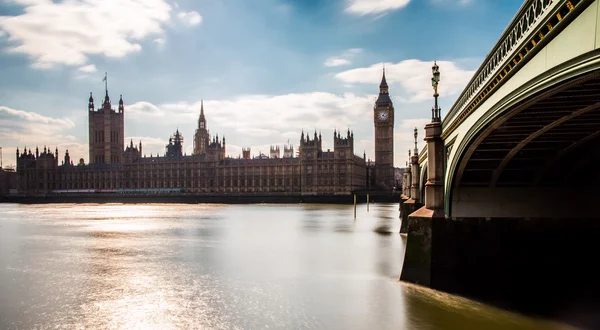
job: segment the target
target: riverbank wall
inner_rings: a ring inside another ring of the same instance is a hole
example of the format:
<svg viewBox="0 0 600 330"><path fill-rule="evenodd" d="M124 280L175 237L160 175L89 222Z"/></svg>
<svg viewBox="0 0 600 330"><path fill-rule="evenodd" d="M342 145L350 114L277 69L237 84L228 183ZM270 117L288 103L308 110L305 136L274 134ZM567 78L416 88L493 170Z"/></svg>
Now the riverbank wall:
<svg viewBox="0 0 600 330"><path fill-rule="evenodd" d="M358 192L354 194L336 195L309 195L278 193L242 194L149 194L64 194L28 195L8 195L0 196L0 202L9 203L39 204L48 203L142 203L179 203L190 204L207 203L230 204L251 204L266 203L289 204L306 203L329 204L354 204L354 195L356 195L356 203L366 203L368 194L370 203L398 203L400 198L399 194L391 192L375 192Z"/></svg>

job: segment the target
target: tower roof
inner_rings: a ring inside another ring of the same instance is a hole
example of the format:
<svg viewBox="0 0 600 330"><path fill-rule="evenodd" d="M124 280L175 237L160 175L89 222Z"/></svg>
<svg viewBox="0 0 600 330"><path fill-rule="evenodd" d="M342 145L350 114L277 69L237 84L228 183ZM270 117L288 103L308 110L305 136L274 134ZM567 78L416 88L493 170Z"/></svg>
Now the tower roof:
<svg viewBox="0 0 600 330"><path fill-rule="evenodd" d="M380 84L380 88L388 88L388 86L385 75L385 68L384 66L383 71L382 79Z"/></svg>
<svg viewBox="0 0 600 330"><path fill-rule="evenodd" d="M376 102L376 105L384 105L384 106L392 103L392 101L389 96L388 87L388 86L385 75L385 68L384 66L383 71L382 80L380 84L380 90L379 95Z"/></svg>
<svg viewBox="0 0 600 330"><path fill-rule="evenodd" d="M201 100L201 112L199 116L198 120L199 124L201 122L206 122L204 111L203 102L203 100Z"/></svg>

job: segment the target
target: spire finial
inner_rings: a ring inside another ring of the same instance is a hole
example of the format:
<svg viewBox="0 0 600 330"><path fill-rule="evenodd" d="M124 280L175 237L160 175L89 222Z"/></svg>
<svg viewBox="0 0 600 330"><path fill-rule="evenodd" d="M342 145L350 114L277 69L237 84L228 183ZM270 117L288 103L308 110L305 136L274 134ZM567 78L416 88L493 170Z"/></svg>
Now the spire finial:
<svg viewBox="0 0 600 330"><path fill-rule="evenodd" d="M385 62L383 65L383 70L382 79L380 85L380 92L387 92L388 85L386 80L385 73Z"/></svg>
<svg viewBox="0 0 600 330"><path fill-rule="evenodd" d="M203 100L202 98L201 100L201 115L203 116L204 115Z"/></svg>

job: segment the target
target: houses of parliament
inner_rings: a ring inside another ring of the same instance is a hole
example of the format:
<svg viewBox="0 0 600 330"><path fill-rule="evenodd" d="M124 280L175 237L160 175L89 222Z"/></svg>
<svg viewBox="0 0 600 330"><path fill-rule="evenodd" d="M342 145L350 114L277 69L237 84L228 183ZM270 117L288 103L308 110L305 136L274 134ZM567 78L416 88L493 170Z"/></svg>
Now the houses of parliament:
<svg viewBox="0 0 600 330"><path fill-rule="evenodd" d="M116 110L112 105L107 88L102 104L97 109L91 92L88 103L89 133L89 161L73 162L67 149L60 162L58 149L16 150L17 162L18 194L44 194L109 192L116 193L167 193L171 192L197 194L283 193L316 195L323 194L350 194L354 191L369 189L390 190L395 184L393 162L394 107L390 98L384 70L373 112L375 139L375 163L367 161L365 155L355 155L353 131L333 131L333 150L322 150L323 138L320 133L302 133L299 139L298 151L294 154L294 147L288 144L283 146L283 154L279 146L271 146L269 155L251 156L251 148L244 148L238 158L226 157L226 136L210 136L202 102L193 141L193 155L183 155L184 136L177 130L169 139L163 156L143 156L142 143L125 142L124 127L125 106L121 95Z"/></svg>

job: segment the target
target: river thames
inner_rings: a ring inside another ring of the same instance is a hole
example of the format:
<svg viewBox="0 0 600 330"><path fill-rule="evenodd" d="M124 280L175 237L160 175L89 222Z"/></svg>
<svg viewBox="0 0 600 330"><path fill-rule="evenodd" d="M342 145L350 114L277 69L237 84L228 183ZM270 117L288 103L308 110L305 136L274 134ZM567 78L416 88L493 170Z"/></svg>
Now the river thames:
<svg viewBox="0 0 600 330"><path fill-rule="evenodd" d="M573 329L565 325L518 315L462 298L399 282L406 238L399 234L398 205L390 204L359 205L355 220L352 206L296 205L67 204L26 205L0 204L0 329L387 329Z"/></svg>

